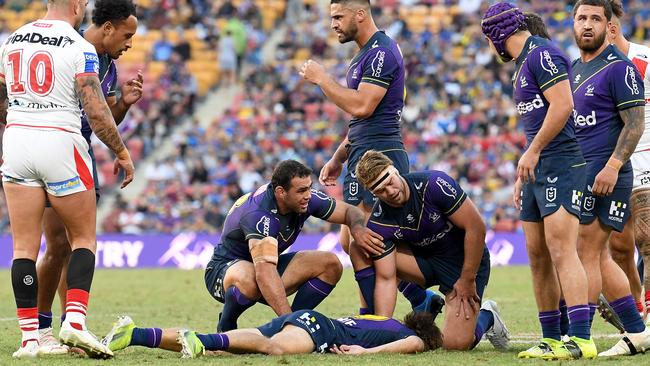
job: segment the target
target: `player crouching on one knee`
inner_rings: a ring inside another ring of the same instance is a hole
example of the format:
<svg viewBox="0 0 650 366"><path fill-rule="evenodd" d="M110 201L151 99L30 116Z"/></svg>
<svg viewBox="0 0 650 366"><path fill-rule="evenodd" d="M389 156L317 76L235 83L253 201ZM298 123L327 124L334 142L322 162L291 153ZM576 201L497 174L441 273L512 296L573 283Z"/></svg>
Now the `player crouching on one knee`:
<svg viewBox="0 0 650 366"><path fill-rule="evenodd" d="M486 301L480 311L479 306L490 272L490 258L485 243L486 228L477 209L456 181L441 171L423 171L401 175L393 165L389 158L380 152L370 150L364 154L357 165L356 174L360 182L378 198L367 225L372 230L383 237L384 250L382 254L371 256L364 253L355 244L351 248L351 256L361 291L370 312L382 316L392 316L396 302L397 278L427 288L438 284L445 296L448 310L443 329L445 349L466 350L476 347L484 333L498 349L506 349L509 344L509 334L493 301Z"/></svg>

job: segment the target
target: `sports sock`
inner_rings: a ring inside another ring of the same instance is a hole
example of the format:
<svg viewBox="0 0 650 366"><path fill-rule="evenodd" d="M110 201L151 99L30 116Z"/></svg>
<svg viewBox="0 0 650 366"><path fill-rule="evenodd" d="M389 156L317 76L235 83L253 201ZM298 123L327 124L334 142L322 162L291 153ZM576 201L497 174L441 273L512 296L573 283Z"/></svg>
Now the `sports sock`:
<svg viewBox="0 0 650 366"><path fill-rule="evenodd" d="M580 305L572 306L568 308L568 314L570 323L568 335L577 337L583 339L590 339L590 309L589 305Z"/></svg>
<svg viewBox="0 0 650 366"><path fill-rule="evenodd" d="M592 303L588 303L589 307L589 314L590 328L593 324L593 320L598 306L596 304Z"/></svg>
<svg viewBox="0 0 650 366"><path fill-rule="evenodd" d="M410 303L413 310L414 309L423 303L426 299L426 289L425 289L414 283L404 281L400 281L398 285L398 289Z"/></svg>
<svg viewBox="0 0 650 366"><path fill-rule="evenodd" d="M212 351L227 350L229 346L229 339L227 335L220 333L215 334L196 334L196 335L204 346L206 350Z"/></svg>
<svg viewBox="0 0 650 366"><path fill-rule="evenodd" d="M559 303L559 309L561 314L560 321L560 329L561 335L564 335L568 334L569 328L569 318L567 312L567 307L566 303L564 299L561 299Z"/></svg>
<svg viewBox="0 0 650 366"><path fill-rule="evenodd" d="M631 333L639 333L645 331L645 326L642 319L637 311L634 299L631 294L611 302L610 305L619 317L623 325L626 332Z"/></svg>
<svg viewBox="0 0 650 366"><path fill-rule="evenodd" d="M158 328L134 328L132 334L130 345L135 346L142 346L150 348L156 348L160 345L162 338L162 329Z"/></svg>
<svg viewBox="0 0 650 366"><path fill-rule="evenodd" d="M471 349L475 348L479 343L484 335L494 324L494 316L492 312L484 309L481 309L478 316L475 331L475 337L474 342Z"/></svg>
<svg viewBox="0 0 650 366"><path fill-rule="evenodd" d="M375 281L376 279L374 267L369 267L355 272L355 279L357 282L363 297L366 303L366 307L370 314L374 314L374 295Z"/></svg>
<svg viewBox="0 0 650 366"><path fill-rule="evenodd" d="M38 285L37 280L36 265L34 260L21 258L13 260L11 271L12 283L17 310L17 317L22 335L22 346L24 347L28 342L33 341L39 342L38 329L39 323L38 319L37 298Z"/></svg>
<svg viewBox="0 0 650 366"><path fill-rule="evenodd" d="M255 302L246 297L236 286L230 286L226 292L224 306L219 322L218 329L222 332L232 330L237 328L237 320L242 313L253 305L255 304Z"/></svg>
<svg viewBox="0 0 650 366"><path fill-rule="evenodd" d="M645 293L645 306L648 312L650 312L650 290L646 290Z"/></svg>
<svg viewBox="0 0 650 366"><path fill-rule="evenodd" d="M553 310L551 311L539 312L538 317L542 330L542 337L557 340L559 341L561 338L560 323L561 325L561 314L560 310Z"/></svg>
<svg viewBox="0 0 650 366"><path fill-rule="evenodd" d="M365 308L360 308L359 311L359 315L364 315L373 314L368 310L370 309L363 307Z"/></svg>
<svg viewBox="0 0 650 366"><path fill-rule="evenodd" d="M331 292L335 286L321 280L318 278L312 278L299 287L291 307L293 311L308 309L313 309L321 303Z"/></svg>
<svg viewBox="0 0 650 366"><path fill-rule="evenodd" d="M42 329L51 328L52 326L53 315L51 311L49 312L38 312L39 328L40 329Z"/></svg>
<svg viewBox="0 0 650 366"><path fill-rule="evenodd" d="M645 310L643 303L640 301L636 301L636 305L637 309L640 314L643 314Z"/></svg>
<svg viewBox="0 0 650 366"><path fill-rule="evenodd" d="M68 286L66 304L66 321L74 328L78 330L86 330L85 322L89 300L89 293L94 273L95 263L95 256L93 252L85 248L79 248L72 252L68 268L67 281Z"/></svg>

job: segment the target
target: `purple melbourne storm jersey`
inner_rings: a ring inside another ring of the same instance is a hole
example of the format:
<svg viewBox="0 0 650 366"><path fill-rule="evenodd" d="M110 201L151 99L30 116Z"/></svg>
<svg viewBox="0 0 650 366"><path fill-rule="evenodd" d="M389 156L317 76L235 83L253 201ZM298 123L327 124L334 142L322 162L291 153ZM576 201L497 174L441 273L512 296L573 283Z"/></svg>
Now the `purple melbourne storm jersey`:
<svg viewBox="0 0 650 366"><path fill-rule="evenodd" d="M563 53L548 40L537 36L532 36L527 39L522 52L516 60L516 72L513 77L514 95L517 110L527 138L527 145L529 145L541 128L549 107L549 102L545 99L543 92L560 82L568 79L571 72L570 61ZM541 152L541 157L572 152L579 152L580 148L576 139L573 124L573 116L570 116L564 127Z"/></svg>
<svg viewBox="0 0 650 366"><path fill-rule="evenodd" d="M294 243L302 228L304 223L311 215L326 220L335 211L336 201L324 193L312 189L311 195L306 214L290 213L282 216L279 212L272 185L266 184L253 193L248 193L237 200L228 213L225 220L221 238L221 244L215 248L214 256L220 256L229 259L241 259L252 261L247 240L254 239L262 239L269 236L278 239L278 254L283 252Z"/></svg>
<svg viewBox="0 0 650 366"><path fill-rule="evenodd" d="M395 249L395 243L407 243L414 252L424 253L427 255L464 256L464 241L465 231L455 226L448 218L460 207L467 197L465 193L456 181L443 172L434 170L406 174L402 175L410 190L410 197L404 206L397 208L389 206L378 200L374 207L367 226L383 237L386 253Z"/></svg>
<svg viewBox="0 0 650 366"><path fill-rule="evenodd" d="M112 58L108 54L99 55L99 72L98 76L101 84L101 88L105 98L111 97L116 95L117 81L117 68ZM90 145L90 139L92 132L92 130L89 124L86 114L82 110L81 123L81 134Z"/></svg>
<svg viewBox="0 0 650 366"><path fill-rule="evenodd" d="M380 141L394 141L401 142L401 131L400 124L405 95L405 71L402 53L397 43L383 32L377 31L360 50L351 62L346 78L348 88L357 89L361 82L370 83L387 89L386 93L375 109L372 115L366 118L353 118L349 124L348 138L352 144L370 144Z"/></svg>
<svg viewBox="0 0 650 366"><path fill-rule="evenodd" d="M341 344L358 345L366 348L370 348L386 344L412 336L416 336L415 332L395 319L372 315L359 315L361 316L348 317L336 319L334 328L338 328L336 323L340 323L343 327L339 328L341 339L339 339Z"/></svg>
<svg viewBox="0 0 650 366"><path fill-rule="evenodd" d="M592 60L586 63L578 59L573 62L573 78L572 85L575 108L574 115L576 134L586 161L597 171L601 169L612 154L624 124L618 112L628 108L645 105L643 80L633 63L614 46L610 44L602 53ZM629 161L621 168L621 173L629 173L631 178L631 165Z"/></svg>

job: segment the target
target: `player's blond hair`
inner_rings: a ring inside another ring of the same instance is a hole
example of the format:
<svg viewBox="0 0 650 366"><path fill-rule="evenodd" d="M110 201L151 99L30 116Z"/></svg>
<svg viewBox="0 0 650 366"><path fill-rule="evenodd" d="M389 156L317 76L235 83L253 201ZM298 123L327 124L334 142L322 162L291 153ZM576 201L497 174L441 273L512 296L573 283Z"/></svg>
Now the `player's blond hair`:
<svg viewBox="0 0 650 366"><path fill-rule="evenodd" d="M356 169L357 180L366 188L374 181L375 181L384 170L393 164L391 160L387 156L380 152L375 150L366 151L357 164Z"/></svg>

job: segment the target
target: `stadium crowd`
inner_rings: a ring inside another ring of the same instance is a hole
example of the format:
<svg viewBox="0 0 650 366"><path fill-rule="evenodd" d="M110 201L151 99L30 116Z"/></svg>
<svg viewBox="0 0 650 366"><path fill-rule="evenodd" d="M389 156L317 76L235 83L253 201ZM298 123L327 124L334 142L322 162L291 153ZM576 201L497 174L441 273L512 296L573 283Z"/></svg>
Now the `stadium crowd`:
<svg viewBox="0 0 650 366"><path fill-rule="evenodd" d="M132 201L126 201L119 196L102 226L103 231L128 233L193 231L218 232L230 207L238 197L268 180L273 166L280 160L294 158L302 160L317 173L333 153L345 131L349 117L324 98L320 90L300 80L296 67L307 58L321 60L343 83L349 61L356 51L354 44L339 45L330 29L328 10L300 1L287 1L281 39L274 53L274 60L261 61L260 48L274 27L262 27L261 11L253 1L170 0L166 1L146 1L140 15L142 33L152 28L176 31L182 38L183 29L193 29L219 53L223 83L238 82L242 87L229 109L205 128L195 120L185 128L173 130L174 124L192 114L196 91L196 82L183 64L188 48L182 41L155 46L150 57L167 59L169 65L158 80L145 79L146 93L121 126L125 139L138 158L148 154L166 138L171 138L177 146L172 153L147 167L144 179L148 181L144 192ZM525 139L517 122L512 100L511 65L499 67L481 34L480 17L488 4L473 0L449 1L380 0L374 6L378 26L400 43L407 69L407 97L403 115L403 138L409 154L412 170L441 169L457 179L469 194L493 230L520 231L516 209L510 204L517 161ZM554 41L573 59L579 54L573 39L570 14L571 2L553 2L532 0L525 7L544 17ZM638 43L650 35L650 0L625 1L629 22L625 22L624 33ZM105 149L97 155L102 185L113 185L111 158ZM320 232L337 230L321 219L306 223L305 231ZM315 186L338 198L342 197L342 177L337 187L319 187L314 175ZM215 26L217 20L241 19L241 24L224 30ZM8 232L7 214L0 211L0 232ZM245 28L243 41L236 31ZM15 6L13 1L5 1L5 6ZM120 69L122 77L130 72Z"/></svg>

